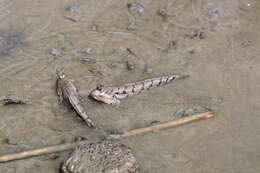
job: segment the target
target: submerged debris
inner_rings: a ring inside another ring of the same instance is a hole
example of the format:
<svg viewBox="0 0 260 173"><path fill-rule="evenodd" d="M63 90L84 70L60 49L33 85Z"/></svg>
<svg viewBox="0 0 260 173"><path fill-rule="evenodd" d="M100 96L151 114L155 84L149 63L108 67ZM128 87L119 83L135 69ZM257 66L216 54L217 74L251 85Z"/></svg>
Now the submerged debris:
<svg viewBox="0 0 260 173"><path fill-rule="evenodd" d="M242 1L236 0L232 1L222 0L203 0L197 1L193 0L192 3L193 8L192 8L194 16L199 20L201 26L206 30L210 32L214 32L225 31L226 33L239 31L237 28L241 25L246 18L242 17L243 16L247 14L241 8L242 6L247 7L248 7L248 3L243 3L249 1Z"/></svg>
<svg viewBox="0 0 260 173"><path fill-rule="evenodd" d="M64 15L65 18L73 22L79 22L81 16L80 15L77 11L79 9L80 5L79 3L75 3L75 4L70 5L67 7L66 8L67 13Z"/></svg>
<svg viewBox="0 0 260 173"><path fill-rule="evenodd" d="M158 10L157 14L162 17L163 21L166 22L168 21L169 17L171 17L166 10L166 9L163 8Z"/></svg>
<svg viewBox="0 0 260 173"><path fill-rule="evenodd" d="M77 11L76 10L80 7L79 3L75 3L75 4L70 5L67 7L66 8L67 12L68 11L72 13Z"/></svg>
<svg viewBox="0 0 260 173"><path fill-rule="evenodd" d="M79 22L80 18L79 16L75 15L68 15L64 16L64 18L76 23Z"/></svg>
<svg viewBox="0 0 260 173"><path fill-rule="evenodd" d="M149 126L150 126L160 123L160 121L158 120L154 120L150 122Z"/></svg>
<svg viewBox="0 0 260 173"><path fill-rule="evenodd" d="M128 70L132 70L135 69L135 60L137 56L136 55L130 48L126 48L126 50L128 53L126 56L127 62L126 60L126 65Z"/></svg>
<svg viewBox="0 0 260 173"><path fill-rule="evenodd" d="M99 75L100 76L104 75L103 74L100 69L99 69L95 67L91 68L88 70L88 71L97 76Z"/></svg>
<svg viewBox="0 0 260 173"><path fill-rule="evenodd" d="M62 51L56 48L52 48L50 54L51 52L51 55L55 57L59 57L62 56L61 52Z"/></svg>
<svg viewBox="0 0 260 173"><path fill-rule="evenodd" d="M63 173L88 173L86 172L99 173L139 173L139 165L130 148L123 144L112 142L114 141L106 140L102 142L85 145L78 147L62 165L62 169Z"/></svg>
<svg viewBox="0 0 260 173"><path fill-rule="evenodd" d="M19 145L17 144L19 143L13 142L8 138L4 138L2 141L2 143L9 145Z"/></svg>
<svg viewBox="0 0 260 173"><path fill-rule="evenodd" d="M20 47L24 45L24 42L22 40L22 33L18 33L14 34L10 34L6 36L4 36L0 35L0 56L8 55L11 50L17 47Z"/></svg>
<svg viewBox="0 0 260 173"><path fill-rule="evenodd" d="M134 30L138 27L137 26L136 18L144 13L144 7L139 3L128 3L127 5L128 11L131 16L131 18L129 24L127 26L127 30Z"/></svg>
<svg viewBox="0 0 260 173"><path fill-rule="evenodd" d="M77 142L87 140L87 137L81 136L76 136L73 141L73 142Z"/></svg>
<svg viewBox="0 0 260 173"><path fill-rule="evenodd" d="M26 102L22 100L15 98L10 98L5 96L1 96L3 97L0 97L0 102L3 102L3 105L20 104L26 104Z"/></svg>
<svg viewBox="0 0 260 173"><path fill-rule="evenodd" d="M244 47L251 46L255 44L255 42L251 40L246 40L248 41L245 41L241 43L242 47Z"/></svg>
<svg viewBox="0 0 260 173"><path fill-rule="evenodd" d="M136 23L137 22L134 21L130 22L127 26L127 30L135 30L136 28Z"/></svg>
<svg viewBox="0 0 260 173"><path fill-rule="evenodd" d="M177 49L177 41L170 41L167 46L163 51L163 53L171 53L173 51Z"/></svg>
<svg viewBox="0 0 260 173"><path fill-rule="evenodd" d="M132 15L136 14L140 14L139 15L144 13L144 7L139 3L135 3L137 2L133 3L129 3L128 2L127 7L129 11Z"/></svg>
<svg viewBox="0 0 260 173"><path fill-rule="evenodd" d="M127 69L129 70L133 70L135 68L135 64L133 60L132 59L128 59L127 62Z"/></svg>
<svg viewBox="0 0 260 173"><path fill-rule="evenodd" d="M98 30L98 27L95 23L91 23L88 27L88 31L95 32L99 31Z"/></svg>
<svg viewBox="0 0 260 173"><path fill-rule="evenodd" d="M205 112L209 111L205 108L201 106L192 106L190 107L181 108L174 113L174 117L177 119L190 116L194 114Z"/></svg>
<svg viewBox="0 0 260 173"><path fill-rule="evenodd" d="M79 51L82 53L89 55L91 53L92 49L93 48L83 48Z"/></svg>
<svg viewBox="0 0 260 173"><path fill-rule="evenodd" d="M84 57L86 58L82 58L81 61L83 64L93 64L97 62L96 60L90 57Z"/></svg>
<svg viewBox="0 0 260 173"><path fill-rule="evenodd" d="M207 38L207 36L205 32L198 30L194 30L192 34L187 34L186 33L185 38L194 39L198 38L199 39L203 39Z"/></svg>
<svg viewBox="0 0 260 173"><path fill-rule="evenodd" d="M149 74L153 73L153 69L149 66L146 64L144 69L143 73Z"/></svg>

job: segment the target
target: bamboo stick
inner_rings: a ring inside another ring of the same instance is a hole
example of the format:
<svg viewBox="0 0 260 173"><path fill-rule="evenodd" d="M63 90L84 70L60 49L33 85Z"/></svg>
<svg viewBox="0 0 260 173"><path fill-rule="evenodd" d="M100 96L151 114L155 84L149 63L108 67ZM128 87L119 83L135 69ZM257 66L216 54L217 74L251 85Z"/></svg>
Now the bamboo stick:
<svg viewBox="0 0 260 173"><path fill-rule="evenodd" d="M97 139L95 140L86 140L73 143L60 144L36 149L29 150L21 152L11 154L1 155L0 158L0 163L9 161L22 159L41 155L46 154L65 151L65 150L69 150L81 145L86 144L94 143L100 141ZM118 136L121 137L127 137L131 136L160 130L185 124L192 122L197 120L210 118L214 116L211 112L205 112L205 113L193 115L192 116L173 121L166 123L161 124L143 128L132 130L123 134L124 135Z"/></svg>
<svg viewBox="0 0 260 173"><path fill-rule="evenodd" d="M148 127L137 129L132 130L123 134L121 137L127 137L140 134L146 133L154 131L156 131L164 129L181 125L189 123L197 120L210 118L214 116L215 115L210 112L205 112L205 113L193 115L188 117L166 123L161 124Z"/></svg>
<svg viewBox="0 0 260 173"><path fill-rule="evenodd" d="M61 144L44 147L36 149L29 150L21 152L10 154L8 154L0 156L0 163L9 161L22 159L36 156L58 152L69 150L74 148L80 145L94 143L92 142L96 142L99 140L93 141L95 140L83 140L85 141L81 141L72 143Z"/></svg>

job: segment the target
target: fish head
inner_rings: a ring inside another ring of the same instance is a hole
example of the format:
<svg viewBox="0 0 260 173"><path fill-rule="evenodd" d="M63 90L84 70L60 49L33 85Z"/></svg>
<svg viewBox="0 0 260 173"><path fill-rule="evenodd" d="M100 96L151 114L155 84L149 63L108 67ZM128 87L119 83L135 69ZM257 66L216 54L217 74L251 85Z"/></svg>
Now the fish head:
<svg viewBox="0 0 260 173"><path fill-rule="evenodd" d="M56 74L58 79L64 79L66 77L63 71L57 70L56 69Z"/></svg>
<svg viewBox="0 0 260 173"><path fill-rule="evenodd" d="M113 105L117 103L119 101L116 98L111 95L107 94L104 90L100 89L97 89L93 90L90 94L91 97L96 100L107 104Z"/></svg>

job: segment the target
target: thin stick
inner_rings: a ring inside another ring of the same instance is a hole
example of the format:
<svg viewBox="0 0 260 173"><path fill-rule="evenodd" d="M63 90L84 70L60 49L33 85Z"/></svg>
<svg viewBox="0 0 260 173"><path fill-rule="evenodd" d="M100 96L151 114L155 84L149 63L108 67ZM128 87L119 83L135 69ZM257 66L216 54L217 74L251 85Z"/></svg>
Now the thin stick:
<svg viewBox="0 0 260 173"><path fill-rule="evenodd" d="M94 143L92 142L96 142L99 140L93 141L95 140L83 140L85 141L81 141L72 143L60 144L46 147L35 149L25 151L11 154L8 154L0 156L0 163L9 161L22 159L36 156L58 152L69 150L74 148L80 145Z"/></svg>
<svg viewBox="0 0 260 173"><path fill-rule="evenodd" d="M0 163L15 160L27 158L41 155L46 154L65 151L65 150L69 150L81 145L86 144L94 143L100 141L97 139L95 140L86 140L78 142L72 143L62 144L45 147L26 151L17 153L9 154L4 155L0 156ZM120 136L121 137L127 137L140 134L147 133L152 131L156 131L185 124L197 120L210 118L214 116L211 112L205 112L207 113L198 114L188 117L162 124L133 130L127 132Z"/></svg>
<svg viewBox="0 0 260 173"><path fill-rule="evenodd" d="M148 127L132 130L123 134L121 137L127 137L140 134L146 133L154 131L156 131L168 128L173 127L180 125L186 124L196 120L205 119L210 118L214 116L211 112L205 112L205 113L193 115L189 117L184 118L174 121L173 121L166 123L161 124Z"/></svg>

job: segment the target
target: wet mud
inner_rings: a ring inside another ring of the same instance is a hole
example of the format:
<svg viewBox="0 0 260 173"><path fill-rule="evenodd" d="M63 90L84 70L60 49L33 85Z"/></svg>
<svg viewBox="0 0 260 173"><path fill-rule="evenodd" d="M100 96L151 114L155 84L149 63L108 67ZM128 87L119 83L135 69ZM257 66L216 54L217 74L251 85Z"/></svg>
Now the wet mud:
<svg viewBox="0 0 260 173"><path fill-rule="evenodd" d="M260 146L260 103L259 89L260 85L260 10L259 1L255 0L192 0L130 1L111 0L101 1L91 0L87 1L79 0L70 1L34 0L0 0L0 96L13 96L27 101L25 105L0 106L0 154L15 152L58 143L70 142L77 136L92 138L99 137L99 133L88 128L77 116L75 112L59 104L55 89L56 69L62 69L70 78L74 79L81 95L84 108L96 125L109 132L122 132L156 123L165 122L209 110L213 111L217 116L213 119L198 122L164 131L127 138L119 141L131 148L140 165L141 173L175 172L190 173L213 172L240 173L249 172L259 172ZM88 98L88 94L98 85L112 86L170 74L189 74L190 78L142 93L124 100L118 108L96 102ZM59 173L61 163L68 157L69 151L23 160L0 164L0 173Z"/></svg>

